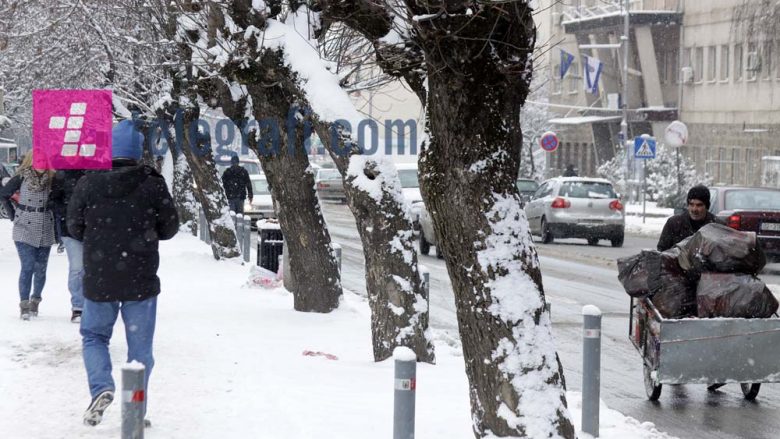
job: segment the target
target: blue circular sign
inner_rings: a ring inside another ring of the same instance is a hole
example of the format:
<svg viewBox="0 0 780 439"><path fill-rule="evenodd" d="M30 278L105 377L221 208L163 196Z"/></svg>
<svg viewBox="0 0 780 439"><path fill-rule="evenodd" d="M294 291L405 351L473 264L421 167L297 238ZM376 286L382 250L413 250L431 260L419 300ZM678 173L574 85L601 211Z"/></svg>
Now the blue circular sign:
<svg viewBox="0 0 780 439"><path fill-rule="evenodd" d="M543 134L540 139L540 145L542 149L548 152L552 152L556 150L559 145L559 141L556 134L553 132L548 131Z"/></svg>

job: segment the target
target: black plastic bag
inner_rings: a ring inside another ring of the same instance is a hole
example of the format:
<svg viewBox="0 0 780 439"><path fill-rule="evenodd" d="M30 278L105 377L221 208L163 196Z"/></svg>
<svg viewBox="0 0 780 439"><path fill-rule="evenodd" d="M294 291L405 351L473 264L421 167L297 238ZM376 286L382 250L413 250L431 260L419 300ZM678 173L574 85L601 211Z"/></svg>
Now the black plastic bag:
<svg viewBox="0 0 780 439"><path fill-rule="evenodd" d="M738 273L755 274L761 271L766 264L766 257L753 232L742 232L717 223L711 223L704 226L691 237L678 243L676 247L679 251L679 264L684 270L701 273L711 271L723 273Z"/></svg>
<svg viewBox="0 0 780 439"><path fill-rule="evenodd" d="M660 252L654 251L643 250L639 254L629 257L617 259L618 272L618 278L628 295L632 297L641 298L649 296L655 293L661 286L658 274L660 267Z"/></svg>
<svg viewBox="0 0 780 439"><path fill-rule="evenodd" d="M618 259L619 279L630 296L640 298L649 297L664 318L676 318L695 315L696 309L695 283L691 282L678 263L679 250L674 248L662 253L654 250L644 250L637 255L625 258Z"/></svg>
<svg viewBox="0 0 780 439"><path fill-rule="evenodd" d="M768 318L778 310L778 301L762 281L756 277L748 274L718 273L702 273L697 290L697 316L702 317L760 318Z"/></svg>

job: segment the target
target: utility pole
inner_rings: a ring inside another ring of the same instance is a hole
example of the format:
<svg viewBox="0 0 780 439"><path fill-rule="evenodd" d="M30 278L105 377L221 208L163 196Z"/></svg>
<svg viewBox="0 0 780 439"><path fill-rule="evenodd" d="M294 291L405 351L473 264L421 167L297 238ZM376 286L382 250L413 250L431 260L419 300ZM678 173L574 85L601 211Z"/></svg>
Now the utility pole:
<svg viewBox="0 0 780 439"><path fill-rule="evenodd" d="M623 51L622 86L621 106L622 108L621 133L621 140L623 149L625 153L625 158L624 163L626 180L630 180L628 175L629 169L629 162L630 158L628 144L628 125L627 121L628 117L628 67L630 26L629 15L629 0L624 0L624 31L621 37L621 42Z"/></svg>

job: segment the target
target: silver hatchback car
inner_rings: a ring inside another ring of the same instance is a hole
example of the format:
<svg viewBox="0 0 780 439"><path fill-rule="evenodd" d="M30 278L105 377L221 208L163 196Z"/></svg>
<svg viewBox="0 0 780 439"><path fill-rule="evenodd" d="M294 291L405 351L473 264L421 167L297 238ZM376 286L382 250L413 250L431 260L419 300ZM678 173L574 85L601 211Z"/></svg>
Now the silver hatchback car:
<svg viewBox="0 0 780 439"><path fill-rule="evenodd" d="M532 234L540 235L543 243L551 243L556 238L585 238L590 245L597 245L600 239L610 240L613 247L622 247L624 240L625 218L624 207L610 182L604 179L573 177L559 177L545 181L537 190L530 201L524 206Z"/></svg>

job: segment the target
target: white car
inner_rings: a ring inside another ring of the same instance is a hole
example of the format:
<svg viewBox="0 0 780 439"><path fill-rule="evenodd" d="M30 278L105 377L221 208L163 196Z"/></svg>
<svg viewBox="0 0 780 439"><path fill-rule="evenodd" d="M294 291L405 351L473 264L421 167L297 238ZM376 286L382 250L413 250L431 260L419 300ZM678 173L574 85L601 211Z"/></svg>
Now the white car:
<svg viewBox="0 0 780 439"><path fill-rule="evenodd" d="M423 206L423 202L419 186L418 171L418 167L416 163L405 163L401 164L396 164L396 167L401 185L403 196L411 205L411 209L412 221L415 229L419 228L419 217Z"/></svg>
<svg viewBox="0 0 780 439"><path fill-rule="evenodd" d="M600 239L610 240L613 247L622 247L624 240L625 218L624 208L610 181L603 179L576 177L559 177L544 181L524 207L532 234L540 235L543 243L551 243L556 238L586 238L589 245L597 245Z"/></svg>
<svg viewBox="0 0 780 439"><path fill-rule="evenodd" d="M244 214L250 216L252 220L252 224L255 224L257 220L268 218L276 218L273 201L270 189L267 181L265 175L250 175L250 178L253 190L253 199L251 205L247 199L244 205Z"/></svg>

